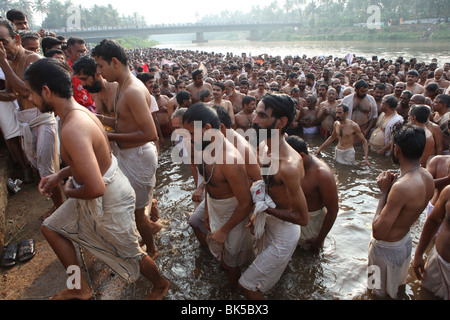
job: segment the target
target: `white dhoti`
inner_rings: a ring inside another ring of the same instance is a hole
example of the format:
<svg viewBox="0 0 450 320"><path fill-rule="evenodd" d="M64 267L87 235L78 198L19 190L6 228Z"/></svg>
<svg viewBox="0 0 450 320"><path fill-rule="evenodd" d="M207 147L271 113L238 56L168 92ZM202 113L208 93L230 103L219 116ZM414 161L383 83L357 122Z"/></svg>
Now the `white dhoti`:
<svg viewBox="0 0 450 320"><path fill-rule="evenodd" d="M128 179L136 194L136 209L144 209L151 202L152 196L152 191L156 181L156 172L158 161L158 157L156 147L154 144L150 142L136 148L120 149L116 149L118 163L121 170Z"/></svg>
<svg viewBox="0 0 450 320"><path fill-rule="evenodd" d="M43 225L61 234L65 237L79 244L101 260L126 281L132 282L138 279L140 272L139 262L146 254L141 248L138 241L138 234L134 217L135 194L128 180L118 168L117 161L113 155L113 163L103 177L106 187L104 196L90 200L85 200L70 198L42 223Z"/></svg>
<svg viewBox="0 0 450 320"><path fill-rule="evenodd" d="M309 212L309 221L307 226L301 226L301 235L299 241L299 245L305 244L307 240L317 237L322 227L323 222L327 213L327 209L325 207L323 208L313 212Z"/></svg>
<svg viewBox="0 0 450 320"><path fill-rule="evenodd" d="M263 293L269 290L279 281L297 246L300 236L300 226L286 221L281 220L271 215L267 215L266 219L264 236L256 242L257 257L249 267L242 275L239 282L245 289L252 291L259 291Z"/></svg>
<svg viewBox="0 0 450 320"><path fill-rule="evenodd" d="M434 205L431 204L431 201L429 201L427 206L426 211L427 219L429 215L430 215L434 208ZM442 228L443 223L442 223L437 232L435 236L436 238L437 236L440 232Z"/></svg>
<svg viewBox="0 0 450 320"><path fill-rule="evenodd" d="M249 262L252 258L252 253L253 239L248 228L245 228L249 221L248 217L242 221L233 228L229 233L227 239L224 244L217 243L208 236L207 241L209 248L212 253L219 261L223 261L228 267L237 267ZM230 218L238 204L237 198L233 197L226 199L214 199L207 195L207 205L211 232L215 231L224 225Z"/></svg>
<svg viewBox="0 0 450 320"><path fill-rule="evenodd" d="M370 280L375 279L376 285L369 286L377 296L385 296L387 293L392 299L397 299L398 287L401 285L406 284L412 249L412 242L410 234L408 232L402 240L395 242L389 242L377 240L372 238L369 246L368 263L369 266L376 266L378 272L375 273Z"/></svg>
<svg viewBox="0 0 450 320"><path fill-rule="evenodd" d="M26 155L28 160L34 168L38 169L40 177L45 177L59 170L59 158L57 144L57 122L55 116L51 113L42 113L36 108L24 110L18 112L18 118L22 136L22 147Z"/></svg>
<svg viewBox="0 0 450 320"><path fill-rule="evenodd" d="M425 265L425 276L420 283L427 289L437 296L443 299L448 300L450 299L450 263L446 261L438 254L435 246L433 246L429 256Z"/></svg>
<svg viewBox="0 0 450 320"><path fill-rule="evenodd" d="M339 163L346 165L354 165L356 164L355 155L355 151L353 147L350 148L345 150L341 150L336 147L335 152L335 160Z"/></svg>
<svg viewBox="0 0 450 320"><path fill-rule="evenodd" d="M21 132L17 117L17 108L16 104L12 101L0 101L0 128L3 134L4 139L7 140L20 136Z"/></svg>

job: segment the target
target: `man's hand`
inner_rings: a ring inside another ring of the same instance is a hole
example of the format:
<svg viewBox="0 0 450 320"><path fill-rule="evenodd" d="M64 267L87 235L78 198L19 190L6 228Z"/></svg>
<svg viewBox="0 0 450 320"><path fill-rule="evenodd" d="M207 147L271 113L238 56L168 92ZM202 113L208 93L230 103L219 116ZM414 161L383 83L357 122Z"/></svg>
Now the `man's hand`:
<svg viewBox="0 0 450 320"><path fill-rule="evenodd" d="M51 190L60 184L61 180L59 177L58 172L53 174L45 177L41 179L39 184L38 187L39 192L47 197L51 197L53 195L52 194Z"/></svg>
<svg viewBox="0 0 450 320"><path fill-rule="evenodd" d="M385 171L381 173L380 174L377 179L377 184L382 192L384 193L388 193L391 188L393 184L397 179L397 174L395 174L389 171Z"/></svg>

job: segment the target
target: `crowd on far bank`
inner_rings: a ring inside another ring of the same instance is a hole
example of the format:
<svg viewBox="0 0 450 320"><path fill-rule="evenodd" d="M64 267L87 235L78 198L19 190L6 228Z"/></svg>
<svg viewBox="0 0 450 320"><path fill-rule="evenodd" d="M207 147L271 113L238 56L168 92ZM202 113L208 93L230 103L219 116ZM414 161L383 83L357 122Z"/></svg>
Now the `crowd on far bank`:
<svg viewBox="0 0 450 320"><path fill-rule="evenodd" d="M163 299L174 279L166 279L153 261L159 255L153 239L161 230L157 201L153 196L160 147L169 138L181 156L192 160L212 143L219 143L212 163L190 161L196 188L191 198L196 206L188 221L199 243L221 262L231 287L238 287L247 299L261 299L277 283L298 246L320 250L338 215L339 197L333 170L318 155L334 142L335 161L345 165L358 165L354 145L363 145L365 166L370 166L369 152L389 156L400 168L400 175L384 170L377 179L381 195L373 220L368 256L368 288L378 296L398 298L399 286L405 285L412 252L411 227L424 211L428 217L417 245L412 266L423 286L440 298L449 299L450 253L450 214L447 210L450 193L448 185L450 162L450 61L419 61L415 58L398 57L392 60L376 56L363 58L350 53L344 57L299 55L282 57L265 54L250 56L199 51L146 48L127 50L111 38L89 45L80 37L65 38L42 30L36 33L29 30L26 16L18 10L10 10L6 19L0 19L0 99L1 109L0 126L18 177L25 183L33 183L36 174L39 179L39 191L53 201L53 207L43 215L42 232L65 267L79 264L72 242L85 246L123 278L132 282L142 274L154 284L148 299ZM26 253L24 260L34 257L33 244L6 247L1 263L3 267L16 265L18 251ZM55 299L90 299L94 293L83 279L79 289L68 288L56 294ZM195 121L202 123L203 136L210 128L218 132L210 141L195 141ZM257 158L247 138L253 131L260 137L263 131L267 134L260 141ZM256 158L279 162L277 171L268 173ZM318 146L307 145L300 135L323 137Z"/></svg>

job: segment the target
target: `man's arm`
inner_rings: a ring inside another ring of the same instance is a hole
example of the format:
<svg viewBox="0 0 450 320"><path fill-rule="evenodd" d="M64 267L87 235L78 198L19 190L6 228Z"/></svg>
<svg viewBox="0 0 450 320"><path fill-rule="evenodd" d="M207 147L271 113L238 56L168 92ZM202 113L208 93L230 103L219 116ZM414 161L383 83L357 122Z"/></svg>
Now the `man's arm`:
<svg viewBox="0 0 450 320"><path fill-rule="evenodd" d="M358 124L355 123L354 125L355 135L362 141L363 145L364 152L365 156L365 165L370 167L370 163L368 159L368 143L365 137L362 133Z"/></svg>
<svg viewBox="0 0 450 320"><path fill-rule="evenodd" d="M336 121L333 125L333 130L331 136L316 150L315 154L319 154L322 150L330 144L337 138L337 134L336 127L337 122Z"/></svg>

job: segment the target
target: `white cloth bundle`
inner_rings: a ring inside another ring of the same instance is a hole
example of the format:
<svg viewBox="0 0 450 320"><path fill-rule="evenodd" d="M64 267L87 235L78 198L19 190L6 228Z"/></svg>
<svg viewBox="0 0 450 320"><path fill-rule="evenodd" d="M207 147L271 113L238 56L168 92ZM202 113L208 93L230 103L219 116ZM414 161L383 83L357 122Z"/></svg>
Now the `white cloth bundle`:
<svg viewBox="0 0 450 320"><path fill-rule="evenodd" d="M264 180L258 180L253 183L250 190L252 195L253 202L255 203L254 214L255 219L254 226L254 233L256 239L260 239L264 232L265 223L267 215L264 211L268 208L275 208L276 206L272 199L270 197L265 191L265 184Z"/></svg>

